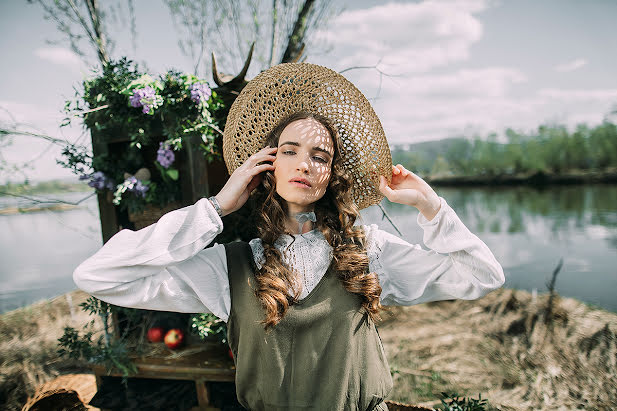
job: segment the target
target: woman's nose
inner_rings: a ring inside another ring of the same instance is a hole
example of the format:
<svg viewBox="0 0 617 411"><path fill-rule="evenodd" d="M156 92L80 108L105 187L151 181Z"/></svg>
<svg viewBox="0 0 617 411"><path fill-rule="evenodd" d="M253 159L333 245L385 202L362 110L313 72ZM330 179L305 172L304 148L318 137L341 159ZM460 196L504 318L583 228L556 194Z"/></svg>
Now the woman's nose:
<svg viewBox="0 0 617 411"><path fill-rule="evenodd" d="M309 168L308 161L306 160L301 160L297 165L297 170L300 171L306 172Z"/></svg>

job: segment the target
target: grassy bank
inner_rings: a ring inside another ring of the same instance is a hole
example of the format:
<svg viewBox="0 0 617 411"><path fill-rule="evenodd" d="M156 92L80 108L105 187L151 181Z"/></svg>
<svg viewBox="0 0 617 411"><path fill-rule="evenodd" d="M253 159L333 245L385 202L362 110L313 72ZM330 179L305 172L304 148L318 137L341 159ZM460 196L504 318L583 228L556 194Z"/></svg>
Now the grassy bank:
<svg viewBox="0 0 617 411"><path fill-rule="evenodd" d="M83 192L86 198L88 192L92 192L94 190L85 183L69 183L58 180L51 180L38 183L34 185L27 183L16 184L10 183L4 185L0 185L0 197L17 197L33 199L28 205L12 206L4 206L4 208L0 208L0 215L8 215L48 211L64 211L73 210L80 205L64 203L53 198L53 194L60 194L78 192Z"/></svg>
<svg viewBox="0 0 617 411"><path fill-rule="evenodd" d="M575 184L606 183L617 183L617 167L613 167L602 170L571 170L558 173L550 172L539 172L541 171L513 174L487 175L452 175L442 174L426 176L424 180L431 185L436 186L452 186L456 187L489 185L498 186L529 185L552 185Z"/></svg>
<svg viewBox="0 0 617 411"><path fill-rule="evenodd" d="M88 295L80 291L75 291L48 301L43 301L0 315L0 409L10 411L19 411L38 385L51 380L59 375L71 373L89 372L88 365L77 361L60 358L57 353L57 339L61 337L65 326L70 326L81 329L91 319L87 313L82 312L78 304L85 301Z"/></svg>
<svg viewBox="0 0 617 411"><path fill-rule="evenodd" d="M390 400L428 406L438 406L441 391L455 391L462 395L489 398L491 409L510 410L569 409L599 410L617 409L617 314L594 308L570 298L557 298L552 313L552 322L544 324L548 296L542 294L535 299L527 291L500 289L479 300L471 301L444 301L408 307L392 307L379 328L393 373L394 385ZM1 354L0 383L0 409L19 410L36 386L61 374L90 371L86 364L57 357L56 342L66 325L79 328L91 319L77 305L88 297L82 291L74 291L63 296L0 315Z"/></svg>
<svg viewBox="0 0 617 411"><path fill-rule="evenodd" d="M33 195L48 194L72 192L86 192L94 190L84 182L79 182L71 183L59 180L50 180L34 184L26 183L8 183L0 186L0 195L14 194L19 195Z"/></svg>

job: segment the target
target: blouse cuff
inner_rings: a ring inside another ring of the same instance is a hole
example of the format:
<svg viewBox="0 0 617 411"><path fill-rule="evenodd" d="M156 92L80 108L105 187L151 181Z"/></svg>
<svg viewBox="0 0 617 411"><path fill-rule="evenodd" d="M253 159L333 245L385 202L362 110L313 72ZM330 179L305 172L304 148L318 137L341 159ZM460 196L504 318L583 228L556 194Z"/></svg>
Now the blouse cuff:
<svg viewBox="0 0 617 411"><path fill-rule="evenodd" d="M223 231L223 223L221 218L216 210L212 204L208 199L204 197L199 200L199 202L203 202L208 212L208 215L213 223L216 225L217 230L219 233Z"/></svg>
<svg viewBox="0 0 617 411"><path fill-rule="evenodd" d="M449 206L446 201L443 197L439 196L440 204L440 208L436 215L429 221L420 211L417 218L417 223L422 227L427 227L437 225L442 216L446 213L446 208Z"/></svg>

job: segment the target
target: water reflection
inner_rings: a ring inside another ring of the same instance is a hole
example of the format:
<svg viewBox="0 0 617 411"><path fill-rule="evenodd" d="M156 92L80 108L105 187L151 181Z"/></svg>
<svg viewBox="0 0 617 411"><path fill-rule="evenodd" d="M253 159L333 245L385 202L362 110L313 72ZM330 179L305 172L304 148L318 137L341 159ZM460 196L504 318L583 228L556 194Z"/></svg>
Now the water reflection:
<svg viewBox="0 0 617 411"><path fill-rule="evenodd" d="M436 188L437 193L444 197L467 227L487 244L503 267L506 274L506 287L546 291L546 283L560 258L564 257L564 264L557 279L557 291L566 296L570 296L617 311L617 301L614 297L617 286L617 197L617 185L577 186L558 186L542 189L527 187L497 188ZM406 206L390 203L385 200L384 206L402 232L406 241L413 243L422 243L422 229L416 225L417 210ZM388 232L395 233L386 220L382 220L380 211L376 207L363 211L365 223L376 223Z"/></svg>
<svg viewBox="0 0 617 411"><path fill-rule="evenodd" d="M507 287L546 292L546 283L561 257L564 263L555 287L560 294L576 298L617 312L617 300L614 296L617 287L617 185L595 185L591 186L562 186L539 190L526 187L502 188L436 188L469 229L486 243L504 268ZM95 197L89 199L79 208L63 212L45 212L0 216L0 282L0 313L44 298L50 298L74 289L71 273L78 264L98 250L102 244ZM421 245L423 232L416 222L418 211L414 208L384 201L383 205L401 231L405 241ZM363 224L375 223L388 232L398 235L376 206L362 210ZM84 197L84 192L67 195L67 200L74 201Z"/></svg>

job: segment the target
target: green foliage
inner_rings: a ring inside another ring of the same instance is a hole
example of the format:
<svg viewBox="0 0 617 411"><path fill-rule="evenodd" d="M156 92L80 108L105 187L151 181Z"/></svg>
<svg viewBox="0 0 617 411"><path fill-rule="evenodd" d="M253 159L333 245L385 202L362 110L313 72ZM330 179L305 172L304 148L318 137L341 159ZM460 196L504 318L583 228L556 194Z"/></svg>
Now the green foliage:
<svg viewBox="0 0 617 411"><path fill-rule="evenodd" d="M64 334L57 340L60 347L57 351L59 355L96 364L102 364L109 370L118 369L125 378L138 373L136 368L129 355L130 350L140 352L139 342L129 341L129 333L141 328L143 335L144 321L144 310L136 310L112 305L90 296L85 302L80 304L83 311L99 317L103 324L103 335L99 336L97 340L93 342L95 319L84 326L84 334L80 335L79 331L72 327L64 327ZM113 313L122 314L124 318L124 325L122 333L114 336L110 333L108 323Z"/></svg>
<svg viewBox="0 0 617 411"><path fill-rule="evenodd" d="M441 394L443 398L441 401L444 411L482 411L487 410L488 402L486 399L481 399L481 394L478 394L478 400L470 397L461 397L455 393L450 393L442 392Z"/></svg>
<svg viewBox="0 0 617 411"><path fill-rule="evenodd" d="M470 176L491 175L489 176L542 172L560 173L576 170L600 170L609 167L617 167L617 126L607 121L593 128L580 124L573 132L569 132L565 126L557 125L550 126L546 125L540 126L536 132L525 134L519 133L511 129L505 130L505 141L497 141L497 136L493 133L484 138L476 136L472 139L462 138L454 138L433 142L425 142L412 145L406 150L400 147L394 147L392 151L393 164L400 163L420 175L450 174Z"/></svg>
<svg viewBox="0 0 617 411"><path fill-rule="evenodd" d="M93 139L109 144L123 143L122 149L110 150L108 154L99 153L95 156L82 146L68 144L64 149L62 159L56 162L62 166L70 169L82 179L92 178L95 172L103 173L104 179L99 184L91 183L99 191L112 190L118 197L115 204L132 212L141 211L147 203L162 207L180 199L179 171L176 165L178 153L184 149L188 141L200 149L201 153L208 162L222 160L221 131L217 113L224 109L222 101L209 87L206 81L192 75L171 70L156 78L142 72L138 65L129 60L122 58L94 71L94 77L84 81L81 90L76 90L74 98L65 103L66 118L62 125L69 125L76 116L83 117L83 126L92 133ZM151 180L140 180L140 184L148 188L141 193L128 183L123 187L124 181L143 167L151 172ZM173 152L176 158L170 165L162 166L157 159L157 152L162 145ZM198 85L208 90L208 95L197 99L191 92ZM147 98L134 98L147 88L152 94Z"/></svg>
<svg viewBox="0 0 617 411"><path fill-rule="evenodd" d="M226 323L211 313L200 313L192 316L190 320L191 329L204 340L213 338L223 343L227 343L227 328Z"/></svg>

